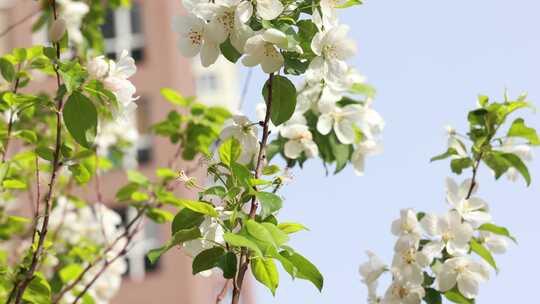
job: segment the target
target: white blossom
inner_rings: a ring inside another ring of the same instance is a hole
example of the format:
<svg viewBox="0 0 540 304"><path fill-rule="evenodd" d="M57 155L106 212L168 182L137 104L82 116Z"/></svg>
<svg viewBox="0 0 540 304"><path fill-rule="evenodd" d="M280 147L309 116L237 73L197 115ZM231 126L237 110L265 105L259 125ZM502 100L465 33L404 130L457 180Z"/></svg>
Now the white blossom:
<svg viewBox="0 0 540 304"><path fill-rule="evenodd" d="M370 251L367 251L366 253L368 257L368 261L363 264L359 268L359 272L362 277L362 282L368 285L372 283L377 281L381 274L387 270L387 267L377 255Z"/></svg>
<svg viewBox="0 0 540 304"><path fill-rule="evenodd" d="M484 200L472 196L476 191L478 187L476 184L471 190L472 179L468 179L464 181L458 186L454 180L450 178L446 178L447 194L447 201L461 216L465 220L469 222L476 227L491 220L491 215L487 212L488 206ZM467 198L470 190L471 198Z"/></svg>
<svg viewBox="0 0 540 304"><path fill-rule="evenodd" d="M383 303L388 304L419 304L422 300L425 295L425 291L420 284L414 283L406 280L400 273L395 271L394 274L394 278L390 286L384 296Z"/></svg>
<svg viewBox="0 0 540 304"><path fill-rule="evenodd" d="M257 138L258 130L254 124L246 116L240 115L233 115L232 120L226 123L229 125L223 129L219 137L223 140L233 137L239 141L242 151L239 158L239 162L244 163L249 163L258 151L259 147L258 136Z"/></svg>
<svg viewBox="0 0 540 304"><path fill-rule="evenodd" d="M341 84L349 69L345 61L351 57L356 53L356 46L354 42L347 37L349 27L345 25L338 25L317 33L313 38L311 45L312 50L317 56L311 62L306 73L306 79L311 83L317 83L323 80L330 83Z"/></svg>
<svg viewBox="0 0 540 304"><path fill-rule="evenodd" d="M317 124L317 130L324 135L328 134L333 129L339 141L343 144L352 144L355 140L356 137L355 130L356 123L362 118L362 106L355 104L350 104L342 108L335 105L334 109L326 113L323 113L319 116Z"/></svg>
<svg viewBox="0 0 540 304"><path fill-rule="evenodd" d="M481 243L482 243L492 252L496 254L502 254L506 252L508 245L508 243L505 237L486 231L480 231L480 235L479 239Z"/></svg>
<svg viewBox="0 0 540 304"><path fill-rule="evenodd" d="M355 173L359 176L363 176L365 169L365 157L371 155L375 155L381 153L383 148L376 140L365 140L358 144L351 157L351 162L353 166Z"/></svg>
<svg viewBox="0 0 540 304"><path fill-rule="evenodd" d="M466 255L469 249L469 243L473 235L473 227L467 222L462 222L461 216L455 211L451 211L446 214L441 216L429 214L422 218L421 222L422 226L429 236L438 238L444 245L448 253L453 256L460 255Z"/></svg>
<svg viewBox="0 0 540 304"><path fill-rule="evenodd" d="M90 59L88 63L88 72L91 78L102 81L105 87L115 95L119 103L120 108L112 113L126 118L128 114L132 113L136 107L134 101L138 98L134 97L136 89L132 82L127 79L135 74L137 70L134 59L129 56L128 52L125 49L121 54L117 62L112 60L108 60L104 57L100 56Z"/></svg>
<svg viewBox="0 0 540 304"><path fill-rule="evenodd" d="M318 148L316 144L313 140L311 133L306 125L298 124L293 124L295 125L286 126L281 129L281 135L289 140L285 144L284 148L284 152L286 157L292 159L296 159L301 156L302 152L306 154L304 155L309 158L314 157L318 155Z"/></svg>
<svg viewBox="0 0 540 304"><path fill-rule="evenodd" d="M400 212L400 218L393 221L391 231L395 236L399 236L410 235L416 237L414 238L419 238L421 235L421 231L418 219L416 213L413 209L402 209Z"/></svg>
<svg viewBox="0 0 540 304"><path fill-rule="evenodd" d="M287 48L287 36L282 32L275 29L268 29L253 36L247 40L244 49L245 57L242 58L242 62L245 66L252 67L260 64L265 73L273 73L278 71L284 64L284 59L282 54L280 53L279 48Z"/></svg>
<svg viewBox="0 0 540 304"><path fill-rule="evenodd" d="M56 0L56 2L59 7L59 13L65 21L66 28L70 41L78 45L82 43L84 39L81 30L83 19L89 11L89 7L86 3L81 1L63 0Z"/></svg>
<svg viewBox="0 0 540 304"><path fill-rule="evenodd" d="M257 13L262 19L267 20L272 20L276 18L282 13L284 8L282 3L278 0L257 0L256 3Z"/></svg>
<svg viewBox="0 0 540 304"><path fill-rule="evenodd" d="M184 242L182 245L184 251L187 255L191 257L195 257L204 250L212 248L216 246L216 244L225 244L224 238L224 231L221 225L214 218L206 217L199 227L201 231L201 238ZM201 275L207 277L213 273L211 269L198 273Z"/></svg>
<svg viewBox="0 0 540 304"><path fill-rule="evenodd" d="M441 292L445 292L453 288L456 284L459 291L462 295L468 298L475 298L478 293L479 283L487 281L489 278L489 269L483 264L475 261L469 257L454 257L456 258L451 258L445 261L441 269L437 274L437 280L438 288Z"/></svg>
<svg viewBox="0 0 540 304"><path fill-rule="evenodd" d="M193 15L188 15L175 18L173 21L173 28L179 35L178 47L183 56L189 57L193 57L200 53L201 64L205 67L207 67L215 63L220 53L219 43L211 39L207 29L207 25L203 18Z"/></svg>
<svg viewBox="0 0 540 304"><path fill-rule="evenodd" d="M399 238L396 243L394 248L395 252L392 264L393 269L397 269L404 280L417 284L421 284L423 277L422 267L427 266L421 263L425 261L425 260L421 258L419 251L419 240L416 236L410 235L404 235Z"/></svg>

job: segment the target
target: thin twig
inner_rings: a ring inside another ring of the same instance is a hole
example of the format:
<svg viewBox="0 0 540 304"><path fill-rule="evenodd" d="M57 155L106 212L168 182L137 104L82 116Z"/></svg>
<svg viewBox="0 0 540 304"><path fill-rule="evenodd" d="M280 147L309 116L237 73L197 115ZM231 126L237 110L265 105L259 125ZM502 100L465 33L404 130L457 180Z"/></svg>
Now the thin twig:
<svg viewBox="0 0 540 304"><path fill-rule="evenodd" d="M262 165L265 158L265 149L268 139L270 133L269 128L270 117L272 105L272 95L273 73L270 73L268 80L268 99L266 105L266 109L265 118L263 124L263 133L259 148L255 171L255 180L260 176L262 169ZM245 274L249 265L248 249L243 248L240 255L240 265L237 276L234 278L234 282L232 304L239 304L240 296ZM251 219L255 218L256 213L258 206L258 204L255 196L252 197L249 215Z"/></svg>
<svg viewBox="0 0 540 304"><path fill-rule="evenodd" d="M14 284L13 291L15 291L15 304L20 304L26 289L29 285L40 262L44 251L44 245L48 230L50 210L51 205L54 194L55 185L57 180L57 175L60 165L60 151L62 143L62 119L63 97L58 97L56 111L56 135L55 148L53 156L52 171L49 183L48 191L45 198L44 214L41 228L38 233L37 229L33 232L39 234L37 247L32 256L31 262L23 278L18 284ZM61 86L61 79L59 71L58 61L54 66L54 70L56 75L58 90ZM52 6L54 19L57 19L56 0L49 0L50 5ZM54 43L56 50L57 60L60 60L60 43ZM9 297L7 303L9 303L12 297Z"/></svg>
<svg viewBox="0 0 540 304"><path fill-rule="evenodd" d="M229 279L227 280L226 280L224 285L222 289L218 295L217 294L216 300L216 304L219 304L225 297L229 288L230 283L230 279Z"/></svg>

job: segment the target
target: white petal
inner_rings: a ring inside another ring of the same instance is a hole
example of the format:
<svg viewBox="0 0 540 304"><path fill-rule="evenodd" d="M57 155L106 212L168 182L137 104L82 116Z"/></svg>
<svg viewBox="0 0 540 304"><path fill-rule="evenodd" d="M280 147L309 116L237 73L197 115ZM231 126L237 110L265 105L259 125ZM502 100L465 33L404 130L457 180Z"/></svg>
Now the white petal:
<svg viewBox="0 0 540 304"><path fill-rule="evenodd" d="M287 36L282 32L276 29L272 28L265 31L262 36L265 41L276 45L282 48L286 48L287 44Z"/></svg>
<svg viewBox="0 0 540 304"><path fill-rule="evenodd" d="M284 153L286 157L291 159L295 159L299 157L303 150L303 147L301 143L297 140L290 140L285 144L284 149Z"/></svg>
<svg viewBox="0 0 540 304"><path fill-rule="evenodd" d="M187 57L192 57L196 55L200 52L201 46L200 44L192 43L192 41L186 37L180 37L179 41L178 42L178 47L182 55L186 56Z"/></svg>
<svg viewBox="0 0 540 304"><path fill-rule="evenodd" d="M283 6L281 2L278 0L257 0L256 3L257 8L257 12L260 17L265 20L272 20L279 16L283 10Z"/></svg>
<svg viewBox="0 0 540 304"><path fill-rule="evenodd" d="M217 18L213 18L206 26L205 33L205 39L211 40L213 42L219 44L223 43L227 38L229 35L228 29L221 23L219 22Z"/></svg>
<svg viewBox="0 0 540 304"><path fill-rule="evenodd" d="M261 66L264 72L269 74L272 73L277 72L282 67L284 63L284 59L281 53L279 52L274 48L267 48L265 59L261 62Z"/></svg>
<svg viewBox="0 0 540 304"><path fill-rule="evenodd" d="M252 4L248 1L243 1L237 6L236 11L236 17L239 21L243 23L247 23L253 14L253 8Z"/></svg>
<svg viewBox="0 0 540 304"><path fill-rule="evenodd" d="M438 290L443 292L447 291L451 289L455 286L457 278L457 274L453 271L446 269L445 265L443 265L443 270L438 274L437 279L438 286Z"/></svg>
<svg viewBox="0 0 540 304"><path fill-rule="evenodd" d="M343 119L340 121L335 123L334 126L334 131L339 141L344 144L350 144L354 142L355 137L355 133L353 125L349 120Z"/></svg>
<svg viewBox="0 0 540 304"><path fill-rule="evenodd" d="M464 296L468 298L475 298L478 292L479 283L475 280L473 276L467 275L460 275L458 279L457 278L458 289L460 293Z"/></svg>
<svg viewBox="0 0 540 304"><path fill-rule="evenodd" d="M319 118L317 124L317 130L323 135L327 135L332 130L333 120L332 116L329 114L322 114Z"/></svg>
<svg viewBox="0 0 540 304"><path fill-rule="evenodd" d="M217 44L206 41L203 45L201 51L201 64L205 67L207 67L215 63L220 53L220 50L218 45Z"/></svg>

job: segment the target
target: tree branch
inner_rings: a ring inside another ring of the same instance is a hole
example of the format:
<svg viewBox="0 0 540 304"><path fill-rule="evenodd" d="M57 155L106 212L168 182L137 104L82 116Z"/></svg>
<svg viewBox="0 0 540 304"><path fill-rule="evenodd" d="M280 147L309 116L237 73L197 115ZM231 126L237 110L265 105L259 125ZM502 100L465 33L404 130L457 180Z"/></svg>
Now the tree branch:
<svg viewBox="0 0 540 304"><path fill-rule="evenodd" d="M268 99L266 105L266 111L263 126L263 132L258 154L255 170L255 179L259 178L262 170L262 165L265 158L265 150L270 132L269 131L269 127L272 103L272 95L273 73L270 73L268 80ZM249 265L249 253L247 249L243 248L241 253L238 273L233 282L234 283L233 290L232 304L237 304L239 303L241 291L245 275ZM255 195L252 197L249 215L251 219L255 218L258 205Z"/></svg>

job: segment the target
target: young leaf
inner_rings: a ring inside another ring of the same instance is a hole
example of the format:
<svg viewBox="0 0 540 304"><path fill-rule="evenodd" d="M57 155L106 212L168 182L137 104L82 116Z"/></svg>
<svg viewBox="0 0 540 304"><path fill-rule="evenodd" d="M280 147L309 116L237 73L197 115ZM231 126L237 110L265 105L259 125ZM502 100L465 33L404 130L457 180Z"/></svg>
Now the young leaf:
<svg viewBox="0 0 540 304"><path fill-rule="evenodd" d="M181 205L191 210L196 212L214 217L217 217L218 215L217 211L215 209L211 204L202 202L189 200L185 199L177 199L176 201Z"/></svg>
<svg viewBox="0 0 540 304"><path fill-rule="evenodd" d="M222 269L224 278L228 279L232 279L235 275L237 270L237 259L236 255L232 252L228 252L223 256L222 256L218 262L217 267L218 267Z"/></svg>
<svg viewBox="0 0 540 304"><path fill-rule="evenodd" d="M290 118L294 112L296 105L296 89L293 83L285 77L281 76L274 76L271 84L272 90L271 120L275 126L279 125L290 119ZM268 103L269 95L269 79L264 85L262 93L267 104Z"/></svg>
<svg viewBox="0 0 540 304"><path fill-rule="evenodd" d="M220 49L223 56L228 60L233 63L236 63L241 56L241 55L231 43L229 38L226 41L220 44Z"/></svg>
<svg viewBox="0 0 540 304"><path fill-rule="evenodd" d="M316 267L307 259L296 252L292 253L288 251L281 251L280 254L281 255L293 264L297 271L296 273L296 277L307 280L311 282L317 287L319 291L322 291L324 280L322 275Z"/></svg>
<svg viewBox="0 0 540 304"><path fill-rule="evenodd" d="M284 222L278 224L277 227L283 231L288 234L290 234L303 230L309 231L310 230L306 227L298 223L294 223Z"/></svg>
<svg viewBox="0 0 540 304"><path fill-rule="evenodd" d="M275 264L272 259L268 258L255 258L251 260L251 266L252 272L254 276L259 282L268 287L271 291L273 295L275 295L275 291L278 286L279 282L279 273L277 272L277 268Z"/></svg>
<svg viewBox="0 0 540 304"><path fill-rule="evenodd" d="M453 159L451 162L451 166L452 172L456 173L457 174L461 174L464 169L468 168L473 166L473 162L471 158L467 157L463 158Z"/></svg>
<svg viewBox="0 0 540 304"><path fill-rule="evenodd" d="M278 247L280 247L289 241L289 236L275 225L272 223L264 222L260 224L271 234L273 241L274 244Z"/></svg>
<svg viewBox="0 0 540 304"><path fill-rule="evenodd" d="M260 242L274 244L274 240L270 232L261 224L260 224L253 220L247 220L245 224L245 226L249 235L250 235Z"/></svg>
<svg viewBox="0 0 540 304"><path fill-rule="evenodd" d="M496 224L486 223L477 228L479 229L478 230L490 232L499 235L504 236L510 239L516 243L517 243L517 241L515 237L511 235L511 234L507 228L495 225Z"/></svg>
<svg viewBox="0 0 540 304"><path fill-rule="evenodd" d="M523 138L529 141L530 144L534 145L538 145L540 144L540 140L537 133L535 129L526 126L524 120L521 118L517 118L512 124L507 134L508 137L518 137Z"/></svg>
<svg viewBox="0 0 540 304"><path fill-rule="evenodd" d="M239 247L245 247L253 251L254 251L257 256L262 256L262 253L259 247L252 241L241 235L232 233L225 233L224 238L224 239L229 245Z"/></svg>
<svg viewBox="0 0 540 304"><path fill-rule="evenodd" d="M257 192L256 196L257 198L260 202L262 206L262 209L261 214L262 218L265 218L275 212L282 208L282 199L277 195L272 193L266 192Z"/></svg>
<svg viewBox="0 0 540 304"><path fill-rule="evenodd" d="M445 298L454 303L463 304L473 304L475 303L474 299L469 299L462 295L456 288L453 289L448 291L444 293Z"/></svg>
<svg viewBox="0 0 540 304"><path fill-rule="evenodd" d="M86 148L90 149L96 133L97 127L97 111L92 101L82 94L78 92L74 92L68 99L63 110L63 117L66 127L76 142Z"/></svg>
<svg viewBox="0 0 540 304"><path fill-rule="evenodd" d="M512 153L503 153L501 156L507 161L510 166L515 168L523 177L525 180L527 184L527 186L530 186L531 180L530 174L527 167L520 157Z"/></svg>
<svg viewBox="0 0 540 304"><path fill-rule="evenodd" d="M223 142L220 146L219 149L219 154L221 162L227 166L231 167L231 163L235 162L237 160L241 153L241 149L242 149L238 140L233 137L231 137Z"/></svg>
<svg viewBox="0 0 540 304"><path fill-rule="evenodd" d="M456 150L457 149L451 148L447 148L449 149L445 152L439 155L435 156L430 159L430 162L441 160L445 159L452 156L452 155L456 155L458 154Z"/></svg>
<svg viewBox="0 0 540 304"><path fill-rule="evenodd" d="M160 91L161 95L168 101L173 104L178 106L185 107L189 105L189 104L188 100L179 94L179 93L172 89L168 88L162 88Z"/></svg>
<svg viewBox="0 0 540 304"><path fill-rule="evenodd" d="M471 249L474 252L484 259L487 262L497 271L498 271L498 269L495 261L490 251L485 247L474 239L472 239L470 243Z"/></svg>

